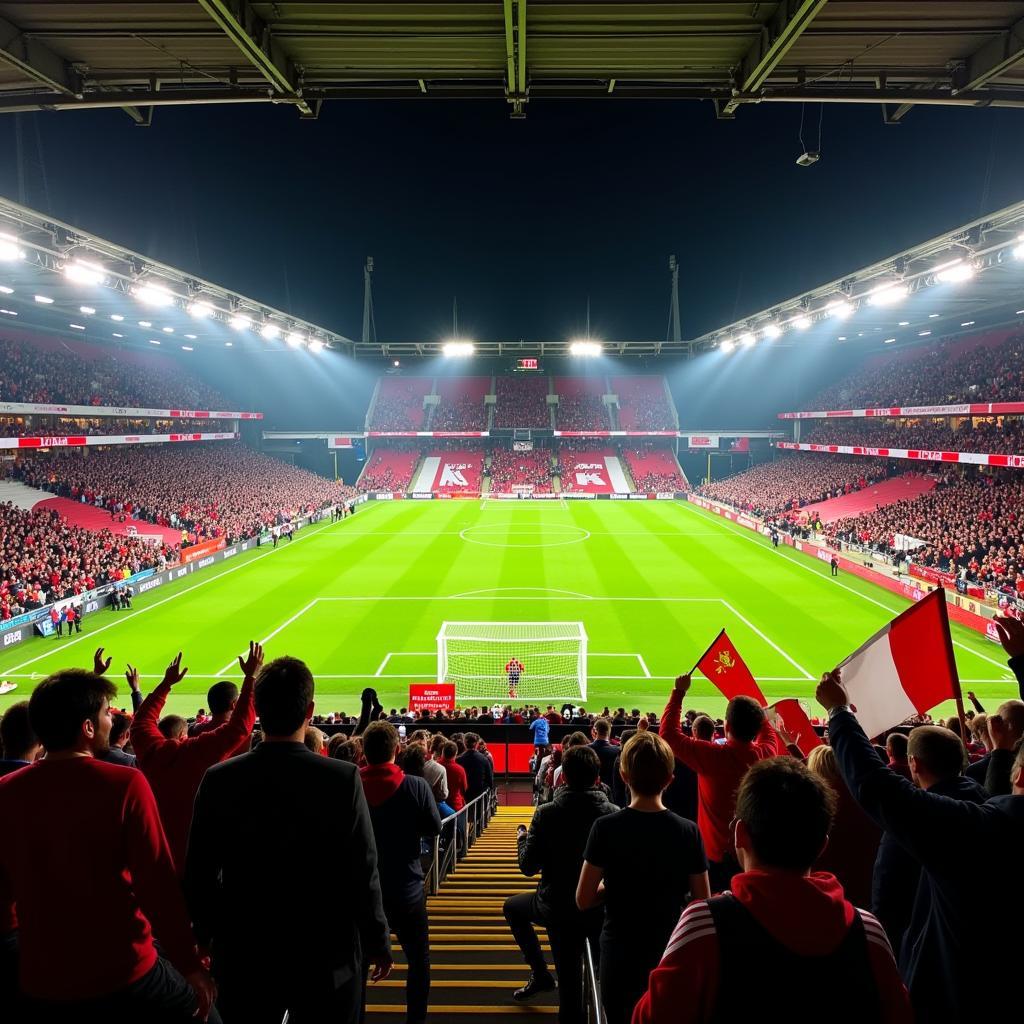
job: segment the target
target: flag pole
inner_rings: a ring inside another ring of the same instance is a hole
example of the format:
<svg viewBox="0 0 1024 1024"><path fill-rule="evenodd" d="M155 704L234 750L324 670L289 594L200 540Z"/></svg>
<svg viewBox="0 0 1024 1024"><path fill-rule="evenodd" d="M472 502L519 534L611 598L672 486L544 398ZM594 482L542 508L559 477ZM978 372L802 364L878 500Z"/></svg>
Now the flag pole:
<svg viewBox="0 0 1024 1024"><path fill-rule="evenodd" d="M948 660L954 685L954 697L957 714L960 723L961 739L966 750L967 742L967 725L965 715L960 681L952 643L945 589L940 586L936 589L941 605L941 615L945 628L944 638Z"/></svg>
<svg viewBox="0 0 1024 1024"><path fill-rule="evenodd" d="M711 643L700 656L688 675L692 677L692 676L697 669L704 658L716 644L725 631L723 627L719 632Z"/></svg>

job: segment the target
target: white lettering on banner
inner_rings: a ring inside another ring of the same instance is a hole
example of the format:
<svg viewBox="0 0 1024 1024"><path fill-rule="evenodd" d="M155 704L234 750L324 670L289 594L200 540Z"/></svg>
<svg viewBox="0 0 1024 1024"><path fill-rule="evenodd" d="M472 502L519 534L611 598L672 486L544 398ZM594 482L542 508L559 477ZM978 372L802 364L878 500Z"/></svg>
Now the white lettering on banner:
<svg viewBox="0 0 1024 1024"><path fill-rule="evenodd" d="M591 463L577 463L575 467L576 470L599 470L605 467L603 463Z"/></svg>
<svg viewBox="0 0 1024 1024"><path fill-rule="evenodd" d="M627 500L629 495L617 492L609 495L612 500Z"/></svg>
<svg viewBox="0 0 1024 1024"><path fill-rule="evenodd" d="M395 495L391 492L379 492L375 494L376 500L393 500Z"/></svg>
<svg viewBox="0 0 1024 1024"><path fill-rule="evenodd" d="M594 485L597 486L605 486L605 482L598 472L576 472L575 475L576 482L578 486Z"/></svg>
<svg viewBox="0 0 1024 1024"><path fill-rule="evenodd" d="M411 496L415 499L430 499L433 497L432 492L414 492ZM463 485L465 482L463 480Z"/></svg>
<svg viewBox="0 0 1024 1024"><path fill-rule="evenodd" d="M223 559L236 555L238 551L237 545L236 547L226 548L223 552Z"/></svg>
<svg viewBox="0 0 1024 1024"><path fill-rule="evenodd" d="M96 600L91 600L85 604L85 611L88 613L96 611L99 609L99 602Z"/></svg>
<svg viewBox="0 0 1024 1024"><path fill-rule="evenodd" d="M1024 468L1024 456L1016 455L1007 456L1007 466L1013 468Z"/></svg>
<svg viewBox="0 0 1024 1024"><path fill-rule="evenodd" d="M163 580L160 576L155 578L143 581L137 585L137 592L140 594L156 588L162 584Z"/></svg>
<svg viewBox="0 0 1024 1024"><path fill-rule="evenodd" d="M174 571L173 575L175 579L179 579L184 576L188 574L190 570L189 566L185 566L177 569Z"/></svg>
<svg viewBox="0 0 1024 1024"><path fill-rule="evenodd" d="M467 467L462 467L445 464L443 467L441 477L438 486L442 487L449 486L467 487L468 483L462 470Z"/></svg>
<svg viewBox="0 0 1024 1024"><path fill-rule="evenodd" d="M633 500L647 500L647 495L644 493L631 493L628 495L628 499Z"/></svg>
<svg viewBox="0 0 1024 1024"><path fill-rule="evenodd" d="M208 556L197 561L196 564L197 568L203 568L213 564L215 560L215 556Z"/></svg>
<svg viewBox="0 0 1024 1024"><path fill-rule="evenodd" d="M819 547L814 547L816 557L825 562L831 563L832 553Z"/></svg>
<svg viewBox="0 0 1024 1024"><path fill-rule="evenodd" d="M3 637L3 645L6 647L21 641L22 641L24 635L21 628L5 633Z"/></svg>

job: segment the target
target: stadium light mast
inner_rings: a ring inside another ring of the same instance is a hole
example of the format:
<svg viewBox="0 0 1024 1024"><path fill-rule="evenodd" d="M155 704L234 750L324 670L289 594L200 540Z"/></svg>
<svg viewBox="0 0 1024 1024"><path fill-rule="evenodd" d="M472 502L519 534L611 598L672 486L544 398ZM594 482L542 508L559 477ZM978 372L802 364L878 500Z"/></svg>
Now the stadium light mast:
<svg viewBox="0 0 1024 1024"><path fill-rule="evenodd" d="M376 340L372 293L372 274L374 267L374 261L372 256L368 256L364 268L364 293L362 329L361 340L364 345Z"/></svg>
<svg viewBox="0 0 1024 1024"><path fill-rule="evenodd" d="M681 343L681 333L679 303L678 276L678 263L675 255L669 255L669 266L671 277L670 315L671 329L671 340L675 343Z"/></svg>

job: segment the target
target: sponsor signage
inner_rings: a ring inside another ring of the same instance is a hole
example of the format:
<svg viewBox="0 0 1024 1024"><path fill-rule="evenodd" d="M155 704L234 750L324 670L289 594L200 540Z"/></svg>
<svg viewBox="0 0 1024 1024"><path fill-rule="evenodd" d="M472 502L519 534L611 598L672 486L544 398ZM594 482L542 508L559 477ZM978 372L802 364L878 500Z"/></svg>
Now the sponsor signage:
<svg viewBox="0 0 1024 1024"><path fill-rule="evenodd" d="M409 709L413 711L426 710L430 711L441 710L450 711L455 709L455 684L412 683L409 687Z"/></svg>
<svg viewBox="0 0 1024 1024"><path fill-rule="evenodd" d="M778 419L856 418L879 418L923 416L1012 415L1024 414L1024 402L996 402L985 403L884 407L856 409L787 412L779 413Z"/></svg>
<svg viewBox="0 0 1024 1024"><path fill-rule="evenodd" d="M1005 454L887 448L863 446L827 445L777 441L773 443L778 449L838 454L845 454L876 457L884 457L908 460L994 466L1008 468L1024 468L1024 455L1020 454L1011 455Z"/></svg>
<svg viewBox="0 0 1024 1024"><path fill-rule="evenodd" d="M686 436L677 430L589 430L575 431L553 430L553 436L560 437L679 437Z"/></svg>
<svg viewBox="0 0 1024 1024"><path fill-rule="evenodd" d="M429 492L413 492L412 497L414 499L420 499L420 500L433 498L433 493L428 491Z"/></svg>
<svg viewBox="0 0 1024 1024"><path fill-rule="evenodd" d="M135 444L155 444L177 442L194 442L236 440L240 434L232 432L213 433L120 435L48 435L0 438L0 449L34 449L64 447L95 446Z"/></svg>
<svg viewBox="0 0 1024 1024"><path fill-rule="evenodd" d="M219 419L262 420L264 415L260 412L166 409L80 405L62 405L52 404L0 402L0 414L23 415L48 415L75 416L94 418L127 417L173 419Z"/></svg>
<svg viewBox="0 0 1024 1024"><path fill-rule="evenodd" d="M713 449L719 447L719 435L688 435L688 447L692 449Z"/></svg>
<svg viewBox="0 0 1024 1024"><path fill-rule="evenodd" d="M194 545L183 547L181 550L181 562L188 563L216 551L223 550L226 546L226 538L215 538L198 543Z"/></svg>
<svg viewBox="0 0 1024 1024"><path fill-rule="evenodd" d="M353 447L353 436L335 436L327 438L327 447L330 449L349 449ZM362 437L362 435L357 436Z"/></svg>
<svg viewBox="0 0 1024 1024"><path fill-rule="evenodd" d="M367 431L366 437L411 437L464 438L483 438L491 436L488 431Z"/></svg>

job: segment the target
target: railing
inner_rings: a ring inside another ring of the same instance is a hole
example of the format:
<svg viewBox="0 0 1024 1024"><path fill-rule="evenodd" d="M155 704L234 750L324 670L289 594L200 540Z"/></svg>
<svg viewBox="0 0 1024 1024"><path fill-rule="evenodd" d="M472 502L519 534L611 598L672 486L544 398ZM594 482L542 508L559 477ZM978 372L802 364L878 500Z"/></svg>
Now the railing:
<svg viewBox="0 0 1024 1024"><path fill-rule="evenodd" d="M588 1024L605 1024L605 1018L603 1014L601 996L591 945L588 938L584 943L584 969L583 973L584 999Z"/></svg>
<svg viewBox="0 0 1024 1024"><path fill-rule="evenodd" d="M440 834L434 837L431 862L427 878L427 896L435 895L448 875L455 873L458 861L475 842L494 814L497 801L495 791L489 790L475 798L458 811L443 819Z"/></svg>

